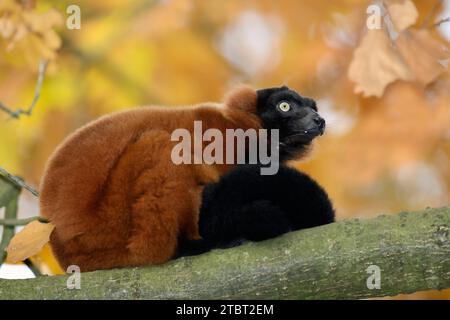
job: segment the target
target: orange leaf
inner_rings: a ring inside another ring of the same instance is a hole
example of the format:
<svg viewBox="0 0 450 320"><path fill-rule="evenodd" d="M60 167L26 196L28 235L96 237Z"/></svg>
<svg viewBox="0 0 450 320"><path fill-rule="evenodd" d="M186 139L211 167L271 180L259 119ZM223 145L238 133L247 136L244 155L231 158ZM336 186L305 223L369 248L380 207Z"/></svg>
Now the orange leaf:
<svg viewBox="0 0 450 320"><path fill-rule="evenodd" d="M50 223L42 223L38 221L33 221L25 226L22 230L13 237L6 249L7 253L7 262L12 263L16 263L24 260L40 252L42 248L49 240L50 235L54 229L54 225Z"/></svg>
<svg viewBox="0 0 450 320"><path fill-rule="evenodd" d="M394 49L388 36L383 29L374 29L367 32L358 48L355 50L353 58L348 71L348 77L356 83L355 88L355 93L363 93L364 96L374 96L381 97L387 85L399 79L406 80L412 79L412 75L411 71L402 58Z"/></svg>

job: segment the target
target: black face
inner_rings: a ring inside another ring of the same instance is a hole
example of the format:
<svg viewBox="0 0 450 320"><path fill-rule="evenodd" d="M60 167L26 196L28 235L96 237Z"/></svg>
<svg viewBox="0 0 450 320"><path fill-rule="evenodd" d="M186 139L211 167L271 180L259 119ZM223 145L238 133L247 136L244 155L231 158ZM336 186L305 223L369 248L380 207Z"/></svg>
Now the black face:
<svg viewBox="0 0 450 320"><path fill-rule="evenodd" d="M299 94L285 86L281 87L257 90L257 114L261 119L265 129L278 129L280 141L280 158L285 160L299 157L307 148L315 137L323 134L325 129L325 120L318 115L315 100L300 96Z"/></svg>

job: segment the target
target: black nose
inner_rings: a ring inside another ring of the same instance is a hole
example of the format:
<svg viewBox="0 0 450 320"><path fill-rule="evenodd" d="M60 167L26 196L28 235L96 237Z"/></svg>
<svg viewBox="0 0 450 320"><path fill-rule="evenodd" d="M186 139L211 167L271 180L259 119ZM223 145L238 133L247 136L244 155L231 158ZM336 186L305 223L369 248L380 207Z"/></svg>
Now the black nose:
<svg viewBox="0 0 450 320"><path fill-rule="evenodd" d="M318 126L319 130L323 132L323 131L325 128L325 120L322 118L318 116L314 118L313 119L314 123Z"/></svg>

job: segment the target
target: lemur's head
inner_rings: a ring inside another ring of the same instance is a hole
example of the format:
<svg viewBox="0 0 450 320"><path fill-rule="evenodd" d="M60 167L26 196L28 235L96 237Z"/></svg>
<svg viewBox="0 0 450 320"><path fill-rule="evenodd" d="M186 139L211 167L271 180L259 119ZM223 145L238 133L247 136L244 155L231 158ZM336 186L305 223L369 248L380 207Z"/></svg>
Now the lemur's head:
<svg viewBox="0 0 450 320"><path fill-rule="evenodd" d="M299 158L307 150L314 138L323 134L325 129L325 120L318 114L316 104L314 100L303 96L285 86L258 90L254 90L248 87L243 87L235 91L229 98L227 104L233 106L233 105L252 113L256 114L260 120L262 127L266 129L278 129L280 142L280 159L286 160Z"/></svg>

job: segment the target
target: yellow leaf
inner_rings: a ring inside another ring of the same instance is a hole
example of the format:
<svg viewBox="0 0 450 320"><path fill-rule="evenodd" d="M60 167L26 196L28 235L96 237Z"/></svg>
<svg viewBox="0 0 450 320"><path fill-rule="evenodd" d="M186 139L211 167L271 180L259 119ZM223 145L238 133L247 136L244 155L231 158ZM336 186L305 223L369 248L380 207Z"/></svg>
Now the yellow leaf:
<svg viewBox="0 0 450 320"><path fill-rule="evenodd" d="M397 31L400 32L411 26L415 24L418 18L418 13L417 9L414 4L411 0L389 0L387 3L387 8L392 21Z"/></svg>
<svg viewBox="0 0 450 320"><path fill-rule="evenodd" d="M387 34L383 29L374 29L367 32L358 48L355 50L353 58L348 71L348 77L356 83L355 88L355 93L363 93L364 96L374 96L381 97L387 85L399 79L406 80L412 79L412 75L411 71L400 55L395 51Z"/></svg>
<svg viewBox="0 0 450 320"><path fill-rule="evenodd" d="M25 226L21 231L14 236L6 249L7 253L7 262L12 263L16 263L24 260L38 253L47 242L49 242L49 238L54 228L54 225L50 223L42 223L38 221L33 221Z"/></svg>
<svg viewBox="0 0 450 320"><path fill-rule="evenodd" d="M62 275L66 272L62 269L54 255L49 243L46 243L43 247L38 254L30 257L31 262L39 269L42 274L49 275Z"/></svg>

